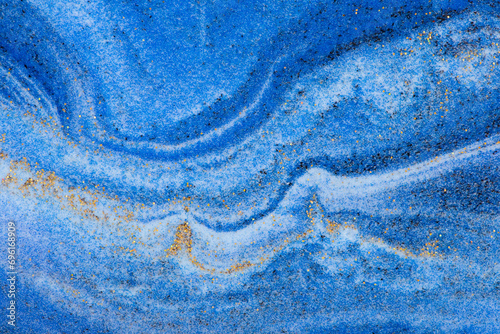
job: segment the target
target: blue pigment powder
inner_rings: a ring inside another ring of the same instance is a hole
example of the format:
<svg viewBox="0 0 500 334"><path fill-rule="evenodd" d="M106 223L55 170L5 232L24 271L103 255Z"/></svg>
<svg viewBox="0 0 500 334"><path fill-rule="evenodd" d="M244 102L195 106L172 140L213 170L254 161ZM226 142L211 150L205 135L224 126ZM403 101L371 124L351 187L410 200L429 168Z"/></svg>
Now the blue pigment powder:
<svg viewBox="0 0 500 334"><path fill-rule="evenodd" d="M2 314L1 330L23 333L500 333L500 116L500 4L496 1L429 0L245 1L166 1L0 0L0 222L4 231L9 221L16 222L18 240L17 325L13 329ZM7 315L7 272L0 271L1 304Z"/></svg>

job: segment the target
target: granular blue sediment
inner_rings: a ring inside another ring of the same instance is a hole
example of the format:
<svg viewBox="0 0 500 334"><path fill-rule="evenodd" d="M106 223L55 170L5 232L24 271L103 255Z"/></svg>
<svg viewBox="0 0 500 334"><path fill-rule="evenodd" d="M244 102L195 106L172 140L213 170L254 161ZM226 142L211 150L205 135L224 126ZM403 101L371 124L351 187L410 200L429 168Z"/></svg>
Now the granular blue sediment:
<svg viewBox="0 0 500 334"><path fill-rule="evenodd" d="M247 2L170 2L34 1L0 2L0 197L2 226L15 220L18 232L18 328L19 332L166 333L231 332L259 333L432 332L494 333L499 331L499 165L498 67L500 25L497 3L454 1L427 1ZM0 280L6 284L6 272L0 272Z"/></svg>

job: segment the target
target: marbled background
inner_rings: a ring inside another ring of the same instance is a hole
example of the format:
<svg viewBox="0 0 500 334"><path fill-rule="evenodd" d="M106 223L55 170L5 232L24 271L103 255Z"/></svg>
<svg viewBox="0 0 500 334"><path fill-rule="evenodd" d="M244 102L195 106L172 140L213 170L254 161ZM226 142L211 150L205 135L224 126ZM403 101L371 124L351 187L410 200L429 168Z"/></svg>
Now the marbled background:
<svg viewBox="0 0 500 334"><path fill-rule="evenodd" d="M500 333L500 144L498 104L500 100L500 2L455 0L207 1L0 0L0 223L17 222L19 247L18 333ZM1 270L2 304L6 305L6 273Z"/></svg>

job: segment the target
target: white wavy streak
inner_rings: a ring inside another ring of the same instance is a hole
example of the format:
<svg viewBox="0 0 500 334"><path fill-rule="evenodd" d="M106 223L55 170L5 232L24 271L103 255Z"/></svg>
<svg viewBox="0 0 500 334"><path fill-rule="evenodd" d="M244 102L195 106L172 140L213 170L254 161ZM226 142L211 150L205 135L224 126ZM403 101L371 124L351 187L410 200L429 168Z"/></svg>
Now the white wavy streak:
<svg viewBox="0 0 500 334"><path fill-rule="evenodd" d="M249 226L234 232L217 232L197 222L189 216L185 217L193 232L193 254L200 263L209 263L211 268L225 270L244 254L245 260L256 264L260 264L273 257L278 248L287 244L284 240L294 241L299 234L312 230L312 236L325 231L325 226L320 216L316 216L314 225L310 222L311 218L306 215L306 208L297 203L313 202L314 194L318 195L320 204L324 211L331 213L347 210L357 210L362 212L384 214L383 198L388 198L384 194L397 189L410 189L422 182L437 178L458 168L469 162L479 159L500 149L500 136L496 136L424 162L390 172L354 177L344 177L334 175L321 168L313 168L298 179L273 212L262 219L257 220ZM386 200L387 204L392 200Z"/></svg>

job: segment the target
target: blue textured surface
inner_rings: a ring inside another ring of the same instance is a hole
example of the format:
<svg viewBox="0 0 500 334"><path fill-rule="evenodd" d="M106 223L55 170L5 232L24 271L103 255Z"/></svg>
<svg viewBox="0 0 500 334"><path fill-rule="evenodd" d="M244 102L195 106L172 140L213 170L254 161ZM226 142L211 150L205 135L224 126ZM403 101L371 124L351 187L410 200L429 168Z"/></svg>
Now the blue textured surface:
<svg viewBox="0 0 500 334"><path fill-rule="evenodd" d="M498 104L500 100L500 4L496 1L279 1L110 1L0 1L0 223L17 222L19 259L18 333L402 333L500 333L500 144ZM6 306L6 273L0 271L1 303ZM3 320L0 329L10 330Z"/></svg>

